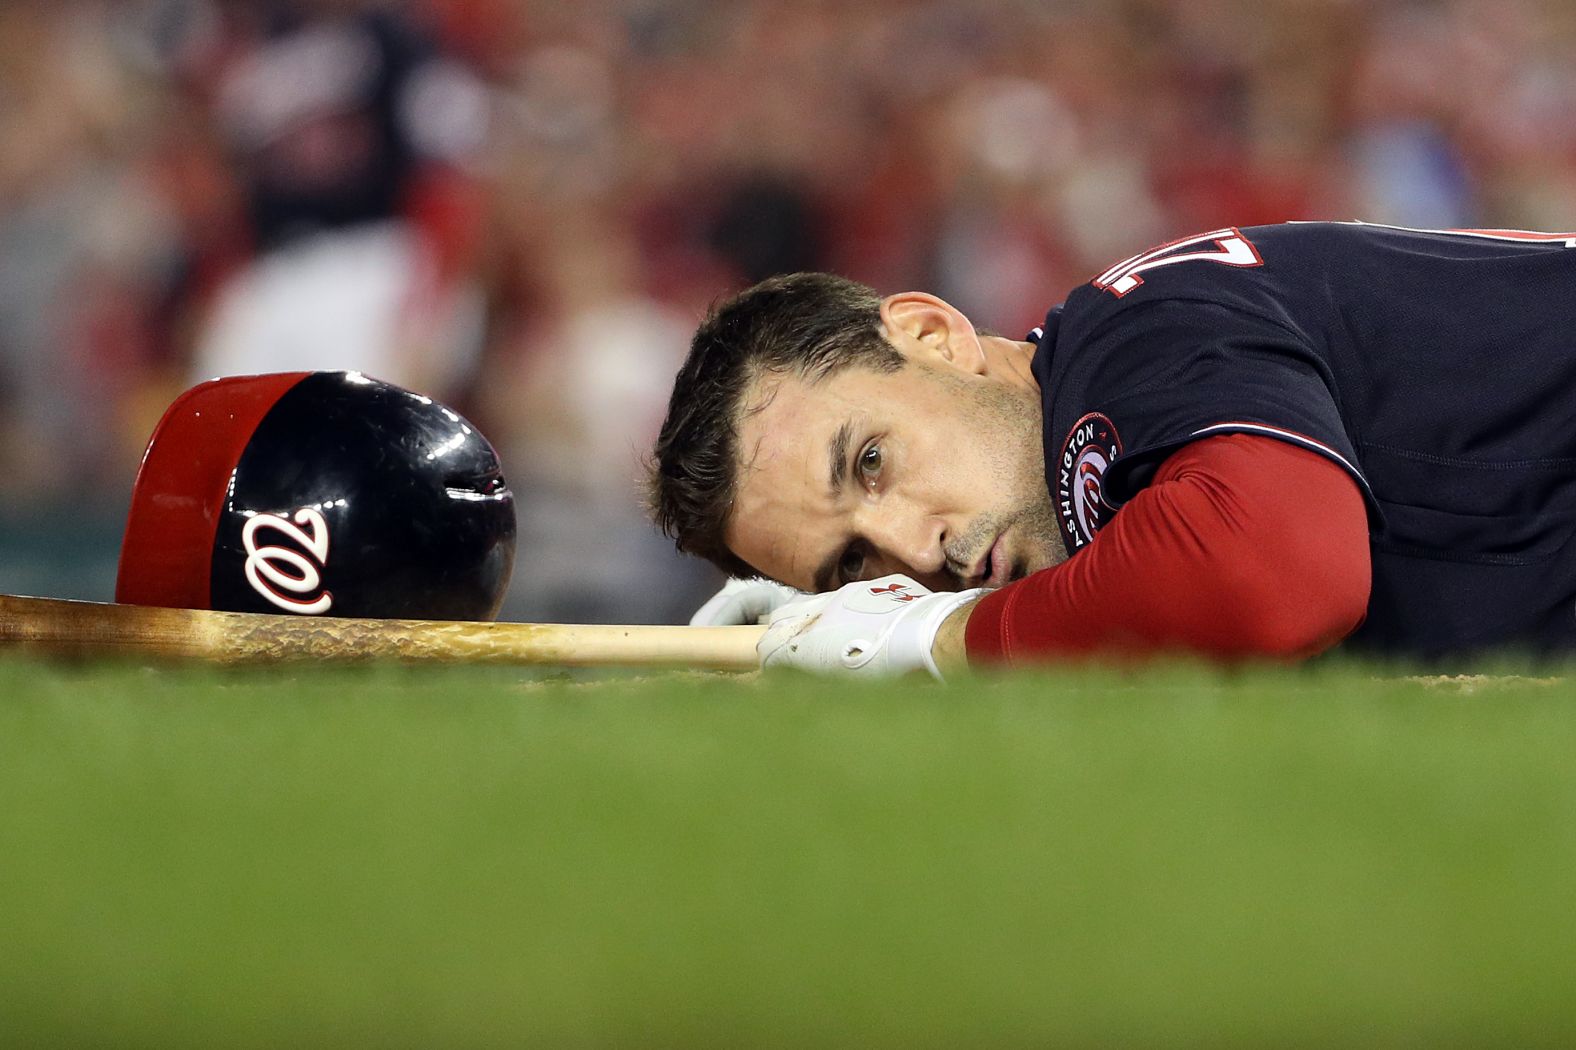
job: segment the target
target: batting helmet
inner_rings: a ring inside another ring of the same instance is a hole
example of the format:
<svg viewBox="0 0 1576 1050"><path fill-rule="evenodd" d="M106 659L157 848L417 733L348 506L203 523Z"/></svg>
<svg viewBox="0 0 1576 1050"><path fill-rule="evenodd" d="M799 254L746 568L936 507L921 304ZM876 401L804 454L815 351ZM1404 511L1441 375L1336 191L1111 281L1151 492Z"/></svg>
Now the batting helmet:
<svg viewBox="0 0 1576 1050"><path fill-rule="evenodd" d="M297 372L216 379L186 391L169 407L152 435L136 480L120 559L116 595L119 602L168 607L363 617L480 620L495 617L514 563L515 507L492 445L458 414L428 398L354 372Z"/></svg>

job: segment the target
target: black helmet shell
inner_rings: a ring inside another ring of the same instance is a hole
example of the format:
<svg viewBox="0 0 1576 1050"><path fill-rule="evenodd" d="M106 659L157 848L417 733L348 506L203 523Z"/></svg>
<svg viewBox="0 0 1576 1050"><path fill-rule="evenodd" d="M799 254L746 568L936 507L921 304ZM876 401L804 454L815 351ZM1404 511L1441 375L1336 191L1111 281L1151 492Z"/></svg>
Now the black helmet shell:
<svg viewBox="0 0 1576 1050"><path fill-rule="evenodd" d="M515 505L492 445L461 416L432 399L352 371L224 378L191 390L173 405L153 437L134 494L117 592L118 601L245 611L362 617L479 620L495 617L513 568ZM189 549L157 555L158 536L173 536ZM254 408L260 391L274 399L260 414ZM234 404L253 405L251 413L227 411ZM240 449L233 457L214 453L214 447ZM158 578L136 566L158 564ZM198 470L191 463L205 457L215 461ZM210 527L211 543L200 545L203 529Z"/></svg>

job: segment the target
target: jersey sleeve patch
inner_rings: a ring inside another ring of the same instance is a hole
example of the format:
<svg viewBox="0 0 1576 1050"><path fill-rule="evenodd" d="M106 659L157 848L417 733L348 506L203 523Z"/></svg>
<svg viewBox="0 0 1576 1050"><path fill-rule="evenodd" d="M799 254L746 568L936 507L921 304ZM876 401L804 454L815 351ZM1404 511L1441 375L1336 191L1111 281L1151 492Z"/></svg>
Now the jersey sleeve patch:
<svg viewBox="0 0 1576 1050"><path fill-rule="evenodd" d="M1079 419L1064 440L1055 468L1057 514L1069 554L1085 546L1117 509L1105 499L1104 482L1107 469L1122 456L1122 444L1114 423L1102 413L1091 412Z"/></svg>

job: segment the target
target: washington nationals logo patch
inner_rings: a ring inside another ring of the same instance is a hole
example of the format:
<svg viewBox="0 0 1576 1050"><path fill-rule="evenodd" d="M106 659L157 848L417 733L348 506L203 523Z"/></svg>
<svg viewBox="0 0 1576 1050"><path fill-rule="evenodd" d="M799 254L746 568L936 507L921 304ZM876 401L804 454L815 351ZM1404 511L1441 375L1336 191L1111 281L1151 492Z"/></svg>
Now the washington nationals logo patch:
<svg viewBox="0 0 1576 1050"><path fill-rule="evenodd" d="M323 587L322 570L326 565L329 553L328 525L322 514L314 508L303 508L295 512L292 520L282 515L258 514L248 519L241 533L246 555L244 573L250 586L266 600L287 612L318 616L332 608L332 594ZM266 531L274 542L265 544L259 542L258 533ZM291 546L281 545L280 540L288 541Z"/></svg>
<svg viewBox="0 0 1576 1050"><path fill-rule="evenodd" d="M1121 441L1111 420L1101 413L1095 412L1084 415L1073 427L1064 443L1057 465L1057 503L1058 515L1069 554L1086 545L1115 511L1105 500L1103 489L1105 471L1121 453Z"/></svg>

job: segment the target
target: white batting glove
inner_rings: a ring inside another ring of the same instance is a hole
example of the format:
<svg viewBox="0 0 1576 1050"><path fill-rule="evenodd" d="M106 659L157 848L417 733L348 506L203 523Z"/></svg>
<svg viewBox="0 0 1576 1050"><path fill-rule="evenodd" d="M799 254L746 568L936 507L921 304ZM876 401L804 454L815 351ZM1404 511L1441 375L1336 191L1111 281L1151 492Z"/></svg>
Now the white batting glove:
<svg viewBox="0 0 1576 1050"><path fill-rule="evenodd" d="M793 600L805 596L804 592L762 577L730 578L717 594L707 601L690 620L690 626L729 626L763 624L776 609Z"/></svg>
<svg viewBox="0 0 1576 1050"><path fill-rule="evenodd" d="M870 676L897 675L924 670L939 680L943 678L931 652L940 625L952 612L985 592L983 588L954 592L933 592L904 575L890 575L877 580L851 583L834 592L806 596L783 605L772 615L768 630L756 647L764 667L780 666L821 673L853 673Z"/></svg>

